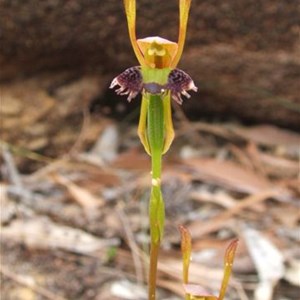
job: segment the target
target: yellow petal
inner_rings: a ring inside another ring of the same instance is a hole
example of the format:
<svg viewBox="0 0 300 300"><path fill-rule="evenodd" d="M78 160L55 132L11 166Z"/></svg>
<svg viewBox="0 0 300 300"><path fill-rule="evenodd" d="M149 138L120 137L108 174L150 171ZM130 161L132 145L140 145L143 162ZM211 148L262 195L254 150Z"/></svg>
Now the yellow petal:
<svg viewBox="0 0 300 300"><path fill-rule="evenodd" d="M128 27L130 40L134 51L140 65L144 65L144 59L142 54L138 46L136 36L136 1L134 0L124 0L124 4L127 20Z"/></svg>
<svg viewBox="0 0 300 300"><path fill-rule="evenodd" d="M144 94L143 94L141 106L140 116L138 128L138 135L144 147L146 152L151 156L151 153L147 135L147 122L148 104L148 100L145 96Z"/></svg>
<svg viewBox="0 0 300 300"><path fill-rule="evenodd" d="M171 67L174 68L176 67L181 57L183 50L186 36L186 32L188 19L191 2L191 0L179 0L179 15L180 19L179 26L178 48L178 50L172 62Z"/></svg>

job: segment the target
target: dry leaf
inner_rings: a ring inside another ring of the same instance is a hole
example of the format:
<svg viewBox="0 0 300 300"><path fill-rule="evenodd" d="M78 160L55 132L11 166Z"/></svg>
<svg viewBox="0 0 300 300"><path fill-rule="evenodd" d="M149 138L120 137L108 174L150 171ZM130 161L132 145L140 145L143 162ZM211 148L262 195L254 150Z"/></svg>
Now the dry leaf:
<svg viewBox="0 0 300 300"><path fill-rule="evenodd" d="M88 254L98 250L101 250L107 247L116 246L120 243L117 238L113 239L101 239L85 232L81 230L57 224L46 218L38 217L27 220L21 219L13 222L8 226L1 228L1 238L6 238L26 245L30 248L47 249L52 248L57 249L61 249L82 254Z"/></svg>
<svg viewBox="0 0 300 300"><path fill-rule="evenodd" d="M60 184L66 187L71 195L77 203L81 206L88 212L97 208L104 205L105 203L103 199L99 197L92 195L89 191L78 186L69 180L67 178L60 175L54 175L55 180Z"/></svg>
<svg viewBox="0 0 300 300"><path fill-rule="evenodd" d="M191 159L184 162L195 171L195 177L205 181L231 189L237 191L247 193L253 193L268 189L272 186L272 183L265 178L254 172L243 168L239 165L233 162L227 161L220 161L213 159Z"/></svg>
<svg viewBox="0 0 300 300"><path fill-rule="evenodd" d="M277 283L284 275L284 261L283 256L279 250L265 237L257 231L248 227L243 227L243 235L249 251L258 272L259 279L259 283L255 291L255 300L272 300L273 289Z"/></svg>
<svg viewBox="0 0 300 300"><path fill-rule="evenodd" d="M261 145L272 146L284 146L288 148L297 149L300 143L300 135L295 132L289 131L275 126L269 125L258 125L260 126L255 126L247 128L236 127L232 129L234 133L244 138L253 142Z"/></svg>
<svg viewBox="0 0 300 300"><path fill-rule="evenodd" d="M225 208L230 208L236 205L237 200L232 197L225 191L221 190L217 192L212 192L208 190L204 189L198 189L197 191L191 192L189 196L194 200L201 202L204 202L213 203Z"/></svg>
<svg viewBox="0 0 300 300"><path fill-rule="evenodd" d="M128 151L119 155L117 159L113 162L112 166L116 168L124 169L129 170L136 170L147 171L151 169L150 166L150 161L148 155L142 152L137 149L132 149Z"/></svg>
<svg viewBox="0 0 300 300"><path fill-rule="evenodd" d="M258 155L258 157L264 168L268 174L275 176L280 176L281 178L292 177L296 177L300 172L299 162L297 161L281 157L277 157L269 154L260 152Z"/></svg>

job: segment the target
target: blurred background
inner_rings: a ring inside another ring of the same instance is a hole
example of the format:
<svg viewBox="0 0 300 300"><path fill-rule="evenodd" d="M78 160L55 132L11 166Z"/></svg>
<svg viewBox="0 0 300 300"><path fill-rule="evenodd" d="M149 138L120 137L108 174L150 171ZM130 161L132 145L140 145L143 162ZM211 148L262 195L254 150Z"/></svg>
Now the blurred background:
<svg viewBox="0 0 300 300"><path fill-rule="evenodd" d="M1 266L3 299L145 299L146 265L141 253L148 248L147 204L149 193L149 157L144 153L136 134L140 102L140 97L129 103L108 88L112 79L125 69L137 64L128 36L122 0L99 1L93 0L0 0L1 165ZM298 1L252 0L194 0L191 8L186 45L179 67L191 75L200 90L180 106L174 104L173 109L176 138L169 152L165 157L163 185L166 202L166 235L162 247L159 277L159 299L182 299L179 224L185 224L191 231L193 239L193 267L190 280L216 295L222 278L222 261L226 245L236 236L241 240L227 299L284 300L299 300L300 272L300 211L299 207L300 191L299 151L300 143L300 46L299 33L300 7ZM139 38L157 35L177 42L178 31L178 0L137 0L137 34Z"/></svg>

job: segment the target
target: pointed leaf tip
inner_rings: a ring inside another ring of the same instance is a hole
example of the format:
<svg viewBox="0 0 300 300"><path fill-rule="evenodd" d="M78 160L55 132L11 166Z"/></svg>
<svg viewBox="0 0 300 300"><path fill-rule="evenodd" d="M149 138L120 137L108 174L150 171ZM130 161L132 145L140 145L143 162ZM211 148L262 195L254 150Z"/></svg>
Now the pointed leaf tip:
<svg viewBox="0 0 300 300"><path fill-rule="evenodd" d="M224 258L224 273L220 291L218 300L222 300L224 299L227 288L229 281L232 269L232 267L234 259L238 244L238 239L234 239L229 245L226 250Z"/></svg>
<svg viewBox="0 0 300 300"><path fill-rule="evenodd" d="M234 260L235 255L238 245L239 240L237 239L236 239L232 241L227 248L225 253L224 262L225 264L229 264L232 265Z"/></svg>
<svg viewBox="0 0 300 300"><path fill-rule="evenodd" d="M190 233L187 228L182 225L179 225L178 228L181 234L181 248L183 263L183 283L186 284L188 283L188 279L189 267L191 255L191 237Z"/></svg>

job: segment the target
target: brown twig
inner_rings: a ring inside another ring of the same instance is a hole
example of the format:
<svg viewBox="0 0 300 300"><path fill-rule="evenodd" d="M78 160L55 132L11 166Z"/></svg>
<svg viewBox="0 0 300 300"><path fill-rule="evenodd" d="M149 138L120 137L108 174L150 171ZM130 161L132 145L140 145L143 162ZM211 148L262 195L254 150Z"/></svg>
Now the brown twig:
<svg viewBox="0 0 300 300"><path fill-rule="evenodd" d="M117 213L122 223L125 234L126 235L128 244L131 250L131 253L135 269L136 277L137 281L140 286L143 286L144 276L143 270L143 266L142 262L140 258L140 252L141 252L135 240L131 229L128 220L126 216L121 208L117 208Z"/></svg>

